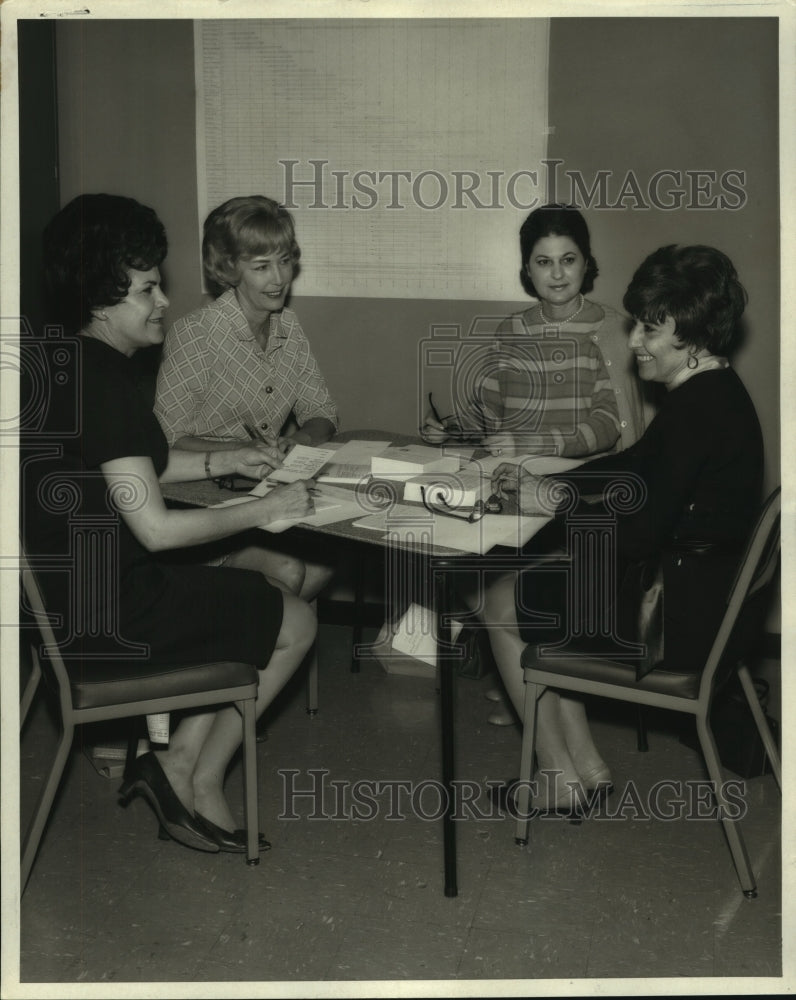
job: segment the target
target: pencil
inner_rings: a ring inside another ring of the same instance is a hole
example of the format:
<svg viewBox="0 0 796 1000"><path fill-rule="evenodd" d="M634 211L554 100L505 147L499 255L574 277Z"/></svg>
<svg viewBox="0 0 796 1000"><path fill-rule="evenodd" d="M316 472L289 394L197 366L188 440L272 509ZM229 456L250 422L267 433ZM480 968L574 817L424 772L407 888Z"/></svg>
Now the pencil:
<svg viewBox="0 0 796 1000"><path fill-rule="evenodd" d="M267 444L271 443L263 435L254 429L251 425L244 423L243 426L248 435L252 440Z"/></svg>

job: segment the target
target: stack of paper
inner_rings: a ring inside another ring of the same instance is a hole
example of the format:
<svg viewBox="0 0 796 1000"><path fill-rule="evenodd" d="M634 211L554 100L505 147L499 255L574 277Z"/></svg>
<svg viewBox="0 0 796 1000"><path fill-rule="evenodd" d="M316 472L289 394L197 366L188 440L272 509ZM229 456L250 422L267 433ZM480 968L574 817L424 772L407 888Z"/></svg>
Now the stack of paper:
<svg viewBox="0 0 796 1000"><path fill-rule="evenodd" d="M422 473L437 472L457 472L461 463L458 456L445 456L436 448L418 445L392 446L371 459L371 473L377 477L407 479Z"/></svg>
<svg viewBox="0 0 796 1000"><path fill-rule="evenodd" d="M426 500L432 504L443 503L448 506L456 508L472 508L477 500L482 499L483 484L489 485L489 480L483 477L480 471L467 470L454 473L426 473L412 478L405 482L403 499L408 502L423 502L423 492L425 491Z"/></svg>
<svg viewBox="0 0 796 1000"><path fill-rule="evenodd" d="M390 441L353 440L345 443L335 450L332 458L321 470L317 478L318 482L357 484L369 478L371 474L371 459L390 446Z"/></svg>

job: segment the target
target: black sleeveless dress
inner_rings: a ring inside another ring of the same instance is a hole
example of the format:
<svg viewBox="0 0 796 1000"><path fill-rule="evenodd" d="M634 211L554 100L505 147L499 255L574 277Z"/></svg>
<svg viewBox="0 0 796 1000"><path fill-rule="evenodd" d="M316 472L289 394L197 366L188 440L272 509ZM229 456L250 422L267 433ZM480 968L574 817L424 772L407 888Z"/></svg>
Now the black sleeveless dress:
<svg viewBox="0 0 796 1000"><path fill-rule="evenodd" d="M119 457L150 456L158 475L165 469L168 444L137 382L134 366L124 355L94 338L64 338L46 346L32 345L27 367L23 351L23 384L30 392L24 407L20 473L22 534L45 596L48 613L56 615L54 632L66 659L114 659L172 666L231 659L265 668L274 649L283 616L282 592L254 570L175 564L167 553L151 554L134 538L116 508L138 502L135 483L111 500L99 465Z"/></svg>

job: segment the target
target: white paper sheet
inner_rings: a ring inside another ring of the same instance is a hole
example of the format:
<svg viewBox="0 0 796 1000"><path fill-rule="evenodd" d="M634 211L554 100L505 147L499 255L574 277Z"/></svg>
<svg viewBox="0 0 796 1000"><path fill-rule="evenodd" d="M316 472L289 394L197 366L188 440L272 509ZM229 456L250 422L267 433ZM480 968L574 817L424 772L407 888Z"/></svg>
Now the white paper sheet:
<svg viewBox="0 0 796 1000"><path fill-rule="evenodd" d="M501 464L513 464L522 465L525 470L537 475L545 475L565 472L580 466L587 459L577 458L567 458L556 456L520 455L522 456L489 456L473 459L471 468L477 467L489 475Z"/></svg>
<svg viewBox="0 0 796 1000"><path fill-rule="evenodd" d="M355 516L362 509L354 503L351 510L341 510L343 505L341 501L328 496L319 495L314 498L315 512L301 517L281 519L259 526L263 530L273 533L280 533L297 524L323 525ZM267 495L269 489L257 494L253 492L244 496L231 498L215 505L215 507L223 507L251 501ZM263 488L261 483L257 489Z"/></svg>
<svg viewBox="0 0 796 1000"><path fill-rule="evenodd" d="M252 492L256 496L264 496L268 491L266 487L268 482L290 483L302 479L310 479L334 456L335 451L331 449L322 449L298 444L293 447L285 457L282 466L270 474L267 480L262 481ZM266 492L256 492L262 489Z"/></svg>

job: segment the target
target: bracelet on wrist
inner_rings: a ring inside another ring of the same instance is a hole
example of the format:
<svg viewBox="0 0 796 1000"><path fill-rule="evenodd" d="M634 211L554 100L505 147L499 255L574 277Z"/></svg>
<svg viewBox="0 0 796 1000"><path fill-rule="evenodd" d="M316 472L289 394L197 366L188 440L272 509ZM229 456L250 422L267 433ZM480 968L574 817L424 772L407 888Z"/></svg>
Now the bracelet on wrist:
<svg viewBox="0 0 796 1000"><path fill-rule="evenodd" d="M206 451L204 459L204 466L205 474L207 479L211 479L213 478L210 467L210 459L211 451Z"/></svg>

